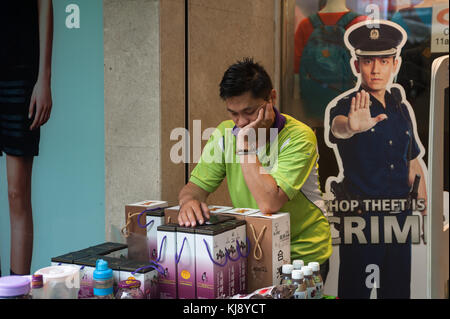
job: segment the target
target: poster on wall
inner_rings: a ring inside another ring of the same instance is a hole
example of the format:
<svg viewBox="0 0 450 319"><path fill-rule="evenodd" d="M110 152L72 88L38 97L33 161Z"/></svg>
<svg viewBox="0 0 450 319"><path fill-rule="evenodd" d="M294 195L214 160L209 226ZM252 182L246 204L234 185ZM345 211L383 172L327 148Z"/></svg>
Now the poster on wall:
<svg viewBox="0 0 450 319"><path fill-rule="evenodd" d="M328 104L325 114L326 143L335 153L339 168L339 175L327 179L326 193L335 197L329 203L330 222L338 233L339 251L338 274L338 295L342 298L370 298L373 289L378 298L411 298L411 282L420 272L412 272L412 244L419 245L423 242L423 221L419 215L426 215L426 185L427 171L423 158L425 151L417 133L417 125L414 112L406 97L402 85L392 83L401 65L401 51L408 35L398 24L384 20L369 20L350 27L344 35L344 41L352 56L350 64L358 82L354 88L340 95Z"/></svg>
<svg viewBox="0 0 450 319"><path fill-rule="evenodd" d="M50 265L50 258L65 251L77 249L104 240L104 146L103 69L103 24L102 0L79 0L13 0L0 3L0 106L0 165L0 275L29 274ZM79 235L82 228L83 236Z"/></svg>
<svg viewBox="0 0 450 319"><path fill-rule="evenodd" d="M423 231L426 220L426 195L431 65L434 59L449 52L439 52L432 48L433 34L448 36L448 2L439 1L375 1L329 0L325 1L296 1L295 12L294 63L294 89L289 108L298 110L299 120L309 125L316 133L319 152L319 177L324 199L328 201L328 218L331 225L334 251L330 261L330 270L324 293L345 298L426 298L426 241ZM349 118L352 119L351 134L347 131ZM379 67L391 67L382 74ZM442 26L435 25L439 15ZM369 72L370 65L376 68Z"/></svg>

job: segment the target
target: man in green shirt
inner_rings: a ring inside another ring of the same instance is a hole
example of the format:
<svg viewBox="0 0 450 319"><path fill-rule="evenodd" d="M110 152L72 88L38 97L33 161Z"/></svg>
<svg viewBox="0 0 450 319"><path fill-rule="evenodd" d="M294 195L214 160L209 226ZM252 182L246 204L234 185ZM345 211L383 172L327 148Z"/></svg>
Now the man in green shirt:
<svg viewBox="0 0 450 319"><path fill-rule="evenodd" d="M204 148L199 162L192 172L189 182L184 186L179 195L180 211L178 217L179 224L186 227L202 224L211 216L206 201L208 195L216 190L226 176L229 192L234 207L243 208L255 208L264 213L286 212L290 213L291 237L291 260L301 259L306 263L316 261L320 263L322 276L325 281L329 268L329 258L332 252L330 227L325 214L326 209L319 186L317 142L313 131L306 125L287 115L280 113L275 107L277 92L273 88L271 80L263 67L247 58L232 65L226 71L220 84L220 96L224 100L231 119L220 124L212 135Z"/></svg>

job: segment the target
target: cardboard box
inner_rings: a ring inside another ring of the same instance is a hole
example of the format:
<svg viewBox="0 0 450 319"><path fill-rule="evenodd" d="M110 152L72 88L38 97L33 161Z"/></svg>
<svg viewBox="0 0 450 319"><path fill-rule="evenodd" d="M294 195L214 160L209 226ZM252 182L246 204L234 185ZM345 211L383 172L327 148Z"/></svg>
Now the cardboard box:
<svg viewBox="0 0 450 319"><path fill-rule="evenodd" d="M175 257L177 253L177 224L165 224L167 225L162 225L157 228L157 232L158 252L160 252L158 264L159 263L164 271L164 274L159 275L159 283L160 299L177 299L177 266Z"/></svg>
<svg viewBox="0 0 450 319"><path fill-rule="evenodd" d="M195 234L195 228L187 227L177 227L177 283L178 299L196 299L196 279Z"/></svg>
<svg viewBox="0 0 450 319"><path fill-rule="evenodd" d="M174 206L172 207L167 208L164 210L165 216L165 222L166 224L171 223L178 223L178 215L180 208L180 206ZM207 207L209 207L211 215L212 214L221 214L232 209L232 207L226 206L219 206L211 205Z"/></svg>
<svg viewBox="0 0 450 319"><path fill-rule="evenodd" d="M164 209L165 219L165 224L169 224L172 223L177 224L178 222L178 214L180 207L181 206L171 206L173 207L166 208Z"/></svg>
<svg viewBox="0 0 450 319"><path fill-rule="evenodd" d="M125 224L128 224L127 231L128 232L127 243L129 248L128 253L130 259L139 261L146 262L152 258L153 246L151 246L155 243L156 233L156 229L155 224L159 224L163 223L164 217L164 208L169 205L166 201L147 200L125 206ZM159 207L161 210L143 213L139 218L138 214L146 210L158 209ZM155 220L147 227L143 227L146 225L152 221L150 220Z"/></svg>
<svg viewBox="0 0 450 319"><path fill-rule="evenodd" d="M249 208L233 208L235 209L228 210L221 212L221 214L226 215L245 216L251 215L256 213L261 212L257 209Z"/></svg>
<svg viewBox="0 0 450 319"><path fill-rule="evenodd" d="M248 284L247 291L251 292L261 288L279 284L281 280L281 265L290 263L290 215L287 213L279 213L268 215L261 213L257 213L244 217L247 224L247 236L249 239L251 249L248 258ZM261 238L257 246L255 236Z"/></svg>
<svg viewBox="0 0 450 319"><path fill-rule="evenodd" d="M209 205L208 208L210 209L210 213L214 214L215 213L222 213L226 211L232 210L233 208L234 207L224 206Z"/></svg>

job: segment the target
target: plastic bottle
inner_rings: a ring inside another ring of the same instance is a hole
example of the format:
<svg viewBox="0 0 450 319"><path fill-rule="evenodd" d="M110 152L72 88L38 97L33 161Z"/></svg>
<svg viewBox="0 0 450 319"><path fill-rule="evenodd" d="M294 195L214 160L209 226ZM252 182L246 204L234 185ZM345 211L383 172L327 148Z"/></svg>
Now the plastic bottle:
<svg viewBox="0 0 450 319"><path fill-rule="evenodd" d="M297 287L294 293L294 299L307 299L307 288L306 283L304 280L304 276L302 271L300 270L293 270L292 273L292 280L293 284Z"/></svg>
<svg viewBox="0 0 450 319"><path fill-rule="evenodd" d="M291 264L284 264L282 267L282 274L281 285L288 285L292 284L292 280L291 276L293 268L293 265Z"/></svg>
<svg viewBox="0 0 450 319"><path fill-rule="evenodd" d="M304 276L304 280L306 284L307 288L306 287L307 293L307 299L316 299L316 286L313 279L313 272L311 268L307 266L303 266L301 270L303 272Z"/></svg>
<svg viewBox="0 0 450 319"><path fill-rule="evenodd" d="M113 271L108 267L108 263L102 259L98 259L96 262L96 267L93 273L94 287L93 291L94 293L94 298L99 299L114 299L113 284Z"/></svg>
<svg viewBox="0 0 450 319"><path fill-rule="evenodd" d="M292 262L294 268L292 269L297 270L301 270L301 269L304 265L304 264L303 260L294 260L293 263Z"/></svg>
<svg viewBox="0 0 450 319"><path fill-rule="evenodd" d="M44 293L43 276L39 274L35 275L32 275L31 284L31 293L32 299L44 299Z"/></svg>
<svg viewBox="0 0 450 319"><path fill-rule="evenodd" d="M320 264L317 262L311 262L307 265L312 268L313 274L313 279L315 283L316 287L316 298L318 299L322 299L323 295L323 280L320 273Z"/></svg>

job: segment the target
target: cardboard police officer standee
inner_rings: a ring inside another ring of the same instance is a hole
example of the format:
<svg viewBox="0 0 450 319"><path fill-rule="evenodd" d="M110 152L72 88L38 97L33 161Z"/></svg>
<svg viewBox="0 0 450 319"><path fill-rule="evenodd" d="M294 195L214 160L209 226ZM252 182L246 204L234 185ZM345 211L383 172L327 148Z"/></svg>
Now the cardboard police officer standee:
<svg viewBox="0 0 450 319"><path fill-rule="evenodd" d="M370 20L353 25L344 34L345 43L352 56L349 64L358 81L355 87L332 100L327 106L324 123L326 144L334 150L339 168L339 176L327 178L326 189L327 197L334 199L329 202L331 214L330 220L338 233L339 252L338 296L342 298L369 298L372 290L376 288L378 298L411 298L411 243L420 243L420 216L412 214L418 211L425 215L427 169L422 158L425 152L418 137L415 116L412 108L406 99L403 88L393 81L401 66L401 49L405 42L407 35L399 25L385 20ZM370 269L376 269L369 281Z"/></svg>

